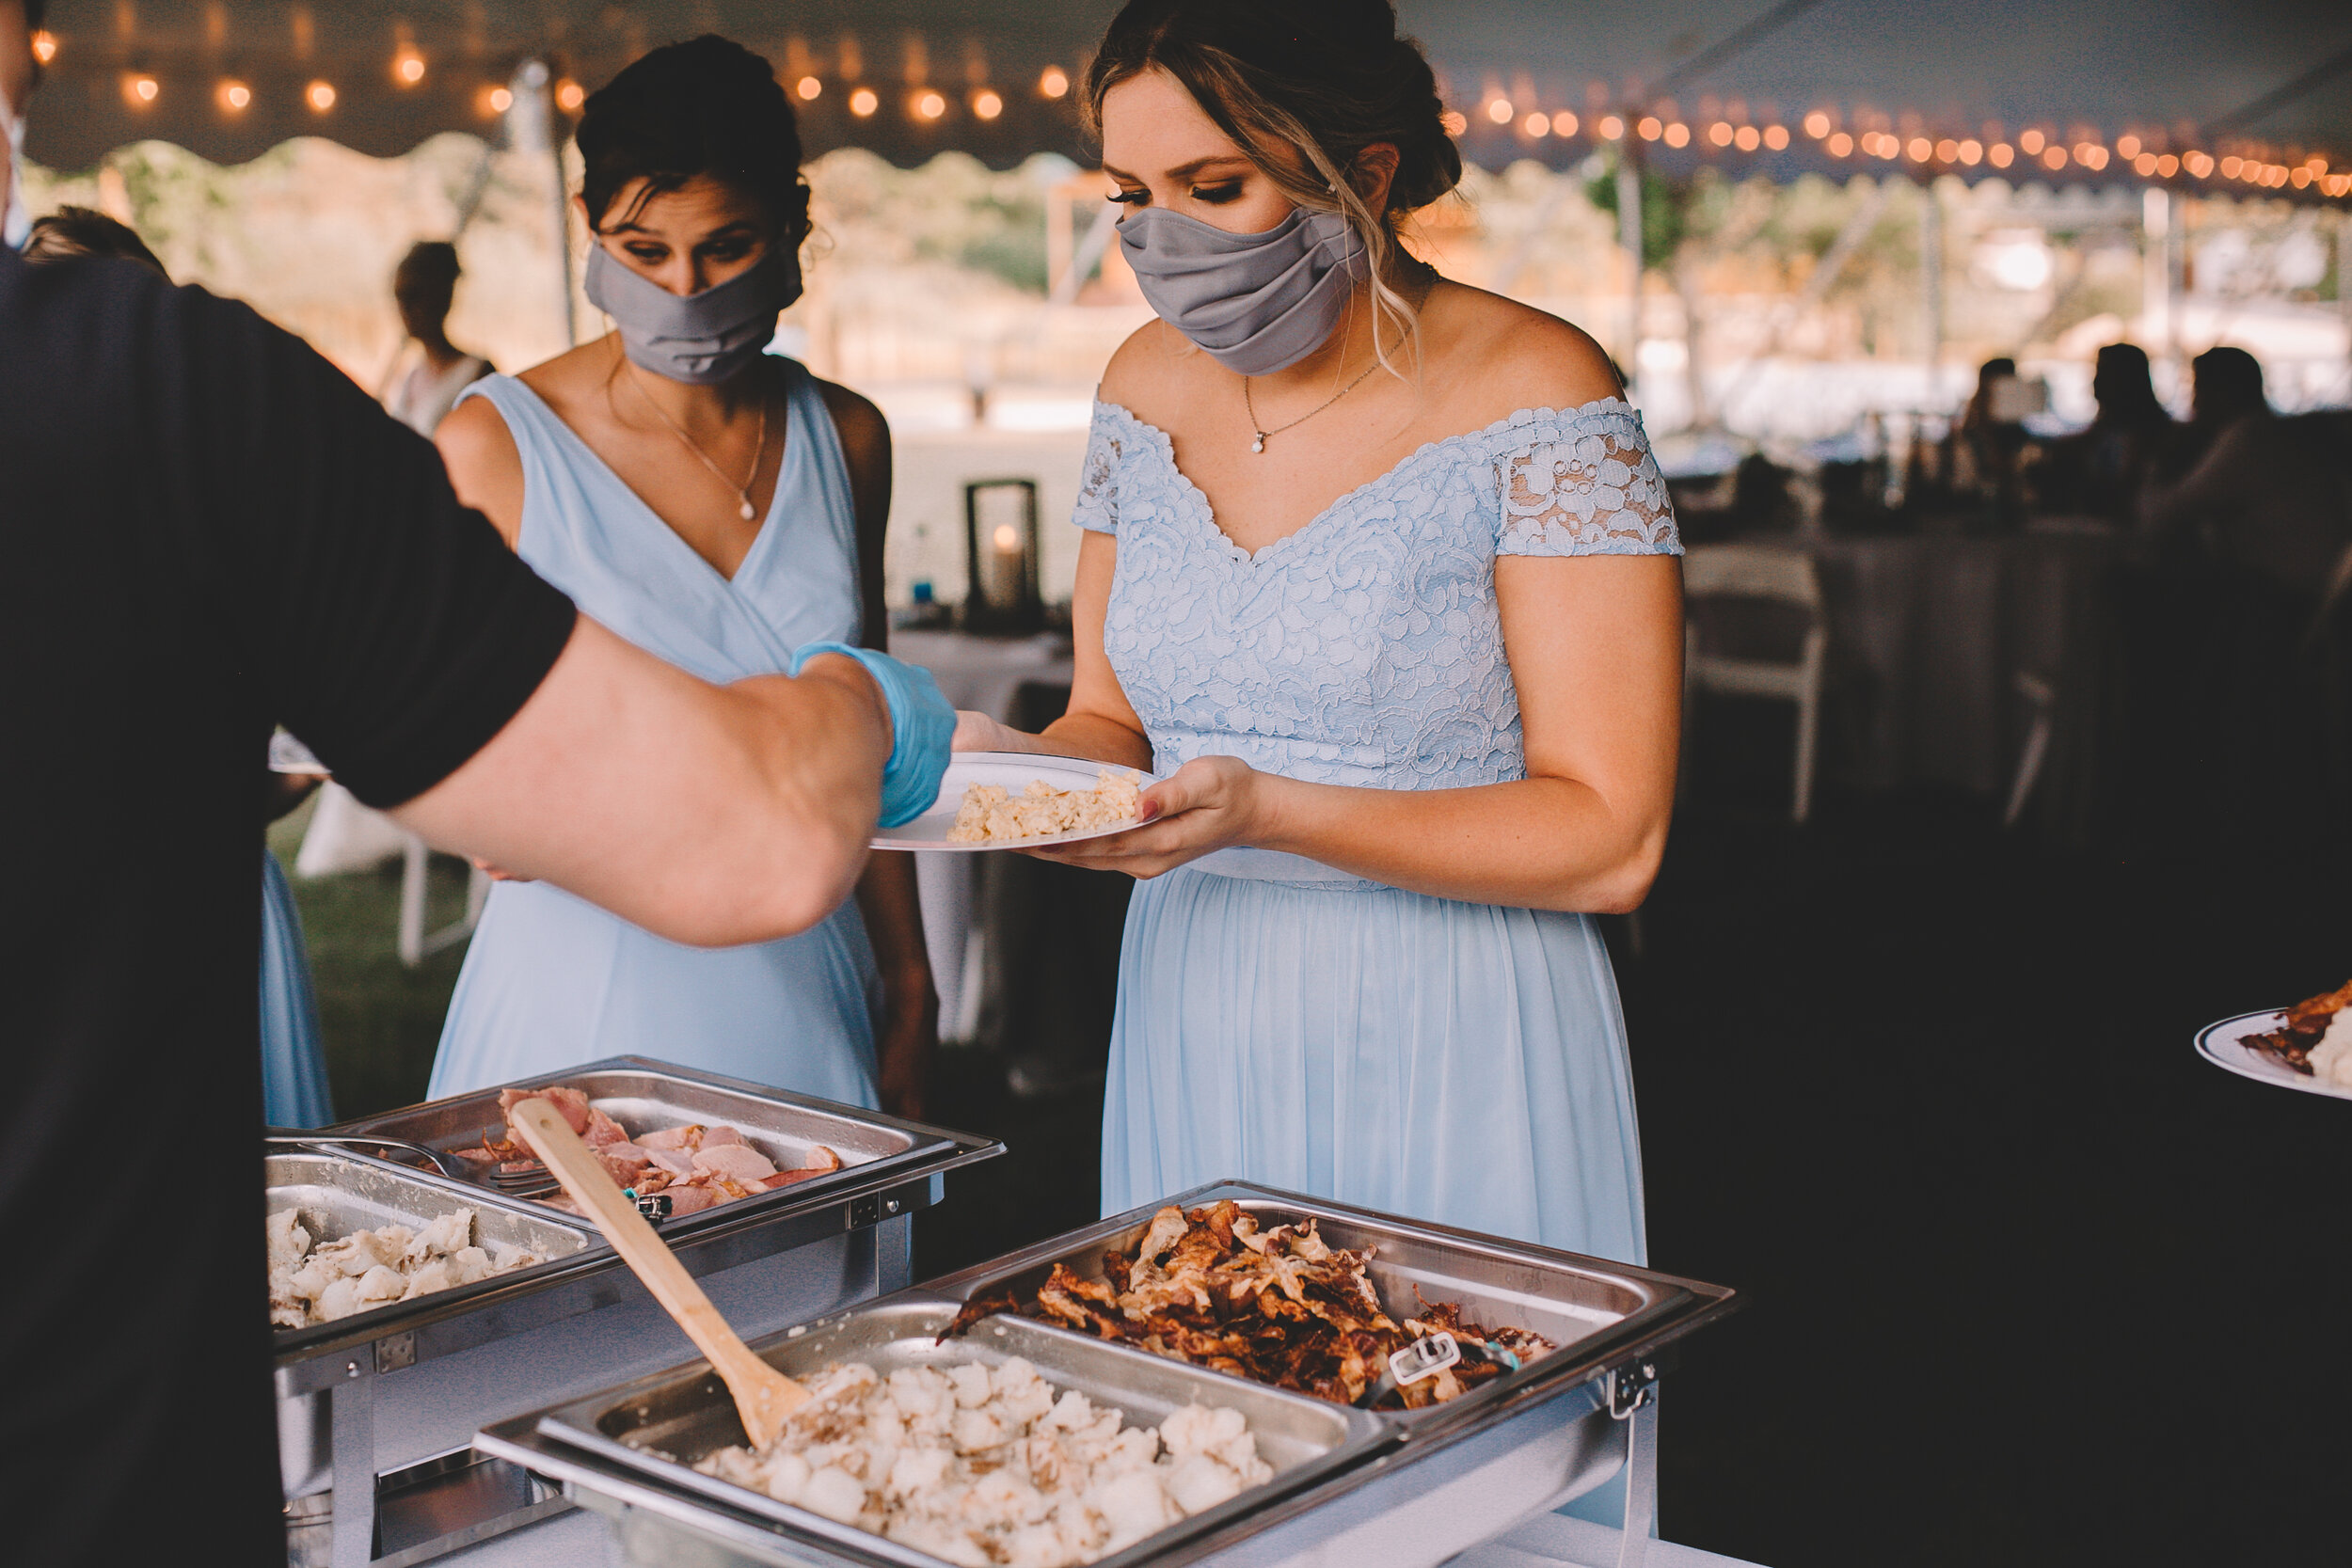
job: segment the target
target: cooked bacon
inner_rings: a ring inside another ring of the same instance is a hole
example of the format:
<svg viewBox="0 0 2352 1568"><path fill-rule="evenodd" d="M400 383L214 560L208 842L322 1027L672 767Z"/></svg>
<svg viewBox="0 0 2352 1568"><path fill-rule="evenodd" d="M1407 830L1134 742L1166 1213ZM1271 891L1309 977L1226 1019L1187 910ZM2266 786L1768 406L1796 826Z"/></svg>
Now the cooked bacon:
<svg viewBox="0 0 2352 1568"><path fill-rule="evenodd" d="M1171 1206L1155 1213L1135 1253L1105 1252L1101 1277L1088 1278L1058 1263L1024 1307L1010 1295L972 1301L958 1313L949 1336L997 1311L1017 1310L1073 1329L1341 1402L1353 1403L1378 1380L1390 1354L1433 1332L1452 1331L1461 1342L1463 1357L1455 1366L1399 1391L1401 1402L1412 1409L1450 1399L1508 1372L1503 1351L1526 1361L1556 1347L1524 1328L1489 1332L1464 1321L1458 1305L1421 1303L1421 1314L1401 1325L1386 1314L1367 1274L1375 1250L1332 1248L1317 1235L1312 1220L1261 1231L1254 1217L1229 1200L1186 1213Z"/></svg>
<svg viewBox="0 0 2352 1568"><path fill-rule="evenodd" d="M640 1136L636 1141L647 1148L673 1151L684 1150L690 1152L699 1148L705 1130L699 1123L681 1127L658 1130Z"/></svg>

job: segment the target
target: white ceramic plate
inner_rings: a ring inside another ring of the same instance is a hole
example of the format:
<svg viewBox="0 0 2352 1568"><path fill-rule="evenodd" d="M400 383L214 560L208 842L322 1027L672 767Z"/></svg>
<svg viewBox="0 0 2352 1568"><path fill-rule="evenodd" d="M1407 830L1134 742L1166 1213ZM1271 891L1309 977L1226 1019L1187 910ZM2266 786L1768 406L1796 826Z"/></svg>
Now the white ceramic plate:
<svg viewBox="0 0 2352 1568"><path fill-rule="evenodd" d="M2208 1025L2197 1036L2196 1050L2201 1056L2226 1070L2252 1080L2299 1091L2352 1101L2352 1090L2295 1071L2292 1068L2245 1042L2249 1037L2270 1032L2284 1021L2282 1009L2246 1014Z"/></svg>
<svg viewBox="0 0 2352 1568"><path fill-rule="evenodd" d="M957 754L949 764L938 796L929 813L898 827L878 830L870 844L876 849L970 851L1048 846L1102 836L1140 825L1134 818L1082 832L990 843L951 842L946 837L970 784L999 784L1017 797L1036 779L1061 790L1095 788L1104 764L1077 758L1021 753L967 752ZM1147 773L1141 780L1146 786L1156 780Z"/></svg>

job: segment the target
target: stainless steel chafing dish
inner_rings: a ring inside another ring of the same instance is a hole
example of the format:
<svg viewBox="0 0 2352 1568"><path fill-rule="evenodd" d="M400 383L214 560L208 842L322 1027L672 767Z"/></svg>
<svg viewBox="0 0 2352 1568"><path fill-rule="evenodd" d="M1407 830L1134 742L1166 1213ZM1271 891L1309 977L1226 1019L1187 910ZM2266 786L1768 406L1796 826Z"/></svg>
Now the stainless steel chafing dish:
<svg viewBox="0 0 2352 1568"><path fill-rule="evenodd" d="M1109 1559L1123 1568L1170 1568L1209 1557L1248 1568L1428 1568L1612 1479L1629 1449L1620 1417L1646 1393L1660 1349L1732 1308L1730 1291L1634 1268L1229 1181L1170 1198L1186 1209L1231 1197L1269 1226L1311 1217L1334 1246L1378 1248L1369 1273L1392 1310L1419 1287L1430 1301L1456 1301L1477 1322L1530 1327L1562 1348L1445 1403L1412 1412L1360 1413L1023 1319L986 1319L965 1338L930 1350L909 1331L943 1323L970 1296L1040 1283L1057 1260L1094 1276L1105 1247L1134 1245L1153 1212L1141 1209L788 1334L756 1342L761 1354L786 1370L811 1370L830 1360L919 1355L952 1361L1014 1345L1052 1380L1154 1421L1173 1388L1205 1403L1234 1406L1279 1433L1298 1403L1346 1420L1303 1455L1293 1446L1276 1481ZM829 1568L938 1568L933 1560L692 1472L692 1462L743 1437L723 1388L702 1364L487 1428L475 1443L611 1517L631 1560Z"/></svg>
<svg viewBox="0 0 2352 1568"><path fill-rule="evenodd" d="M278 1335L275 1370L292 1557L348 1568L406 1568L569 1506L521 1470L471 1450L469 1435L484 1423L675 1364L691 1349L593 1228L544 1205L359 1153L276 1154L268 1163L272 1189L299 1164L304 1198L336 1234L393 1223L417 1225L458 1206L475 1208L487 1234L549 1239L549 1260L467 1287ZM781 1164L796 1165L820 1142L841 1155L843 1170L661 1224L664 1238L734 1323L759 1335L904 1287L911 1275L912 1214L942 1199L945 1171L1002 1151L996 1143L640 1058L612 1058L511 1086L575 1085L634 1134L693 1122L731 1124ZM328 1132L380 1134L447 1150L469 1146L499 1121L497 1088L351 1122ZM373 1485L337 1485L339 1468L369 1476Z"/></svg>

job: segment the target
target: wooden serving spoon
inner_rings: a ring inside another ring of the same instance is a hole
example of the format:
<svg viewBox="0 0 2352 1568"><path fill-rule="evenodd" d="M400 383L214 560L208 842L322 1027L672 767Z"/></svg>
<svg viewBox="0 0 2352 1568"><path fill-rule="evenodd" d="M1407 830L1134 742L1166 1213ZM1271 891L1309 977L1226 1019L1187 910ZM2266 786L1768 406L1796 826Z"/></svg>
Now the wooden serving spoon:
<svg viewBox="0 0 2352 1568"><path fill-rule="evenodd" d="M722 1376L734 1399L743 1427L755 1450L767 1448L780 1432L788 1414L812 1397L803 1386L769 1365L747 1346L552 1103L540 1097L516 1102L507 1117L641 1281Z"/></svg>

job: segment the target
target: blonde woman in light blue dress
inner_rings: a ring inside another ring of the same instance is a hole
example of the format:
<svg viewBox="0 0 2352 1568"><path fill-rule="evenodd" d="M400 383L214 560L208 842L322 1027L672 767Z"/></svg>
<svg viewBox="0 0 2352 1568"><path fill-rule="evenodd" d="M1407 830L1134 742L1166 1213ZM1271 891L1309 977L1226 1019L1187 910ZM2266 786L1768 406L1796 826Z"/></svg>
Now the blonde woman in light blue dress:
<svg viewBox="0 0 2352 1568"><path fill-rule="evenodd" d="M1159 316L1119 351L1100 387L1078 509L1077 670L1069 716L1034 736L965 714L958 747L1073 753L1171 775L1146 793L1146 827L1041 854L1134 875L1104 1106L1102 1207L1111 1213L1227 1176L1634 1263L1645 1258L1638 1136L1627 1041L1609 960L1591 916L1638 906L1661 861L1673 800L1680 683L1679 544L1663 485L1610 362L1582 332L1544 313L1441 278L1397 245L1394 225L1459 178L1426 64L1407 41L1327 34L1381 8L1153 0L1121 13L1089 76L1126 256ZM1243 60L1249 74L1206 70L1202 60Z"/></svg>

